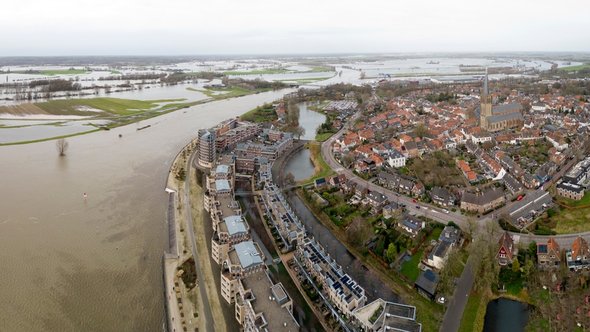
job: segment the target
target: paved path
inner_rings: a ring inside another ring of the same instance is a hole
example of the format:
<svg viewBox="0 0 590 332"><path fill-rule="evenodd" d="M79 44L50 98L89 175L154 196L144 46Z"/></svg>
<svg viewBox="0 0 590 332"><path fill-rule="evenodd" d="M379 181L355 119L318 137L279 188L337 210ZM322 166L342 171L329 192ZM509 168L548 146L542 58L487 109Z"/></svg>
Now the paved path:
<svg viewBox="0 0 590 332"><path fill-rule="evenodd" d="M470 256L462 274L458 280L456 286L453 296L448 303L447 310L446 310L440 330L442 332L451 332L458 331L466 304L474 281L473 269L473 260Z"/></svg>
<svg viewBox="0 0 590 332"><path fill-rule="evenodd" d="M185 167L187 171L187 178L184 184L184 206L187 226L186 228L189 234L192 246L192 252L199 281L199 286L198 286L204 307L203 307L206 323L206 327L207 331L215 331L213 323L214 322L206 287L206 283L211 281L205 280L204 275L199 264L197 248L193 229L192 211L190 201L190 191L189 184L191 175L192 163L194 156L194 152L190 157Z"/></svg>

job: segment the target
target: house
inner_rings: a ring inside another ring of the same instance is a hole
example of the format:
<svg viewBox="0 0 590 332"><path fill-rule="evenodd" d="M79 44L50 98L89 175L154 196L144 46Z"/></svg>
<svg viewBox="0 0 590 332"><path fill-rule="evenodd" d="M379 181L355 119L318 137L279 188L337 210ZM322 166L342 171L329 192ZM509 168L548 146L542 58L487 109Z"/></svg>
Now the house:
<svg viewBox="0 0 590 332"><path fill-rule="evenodd" d="M432 301L435 299L436 294L436 290L439 280L438 276L433 270L428 269L428 270L422 272L419 276L414 285L419 294L424 296Z"/></svg>
<svg viewBox="0 0 590 332"><path fill-rule="evenodd" d="M513 258L516 253L517 248L515 246L512 238L508 232L504 232L499 241L499 248L496 257L498 259L498 263L502 266L512 263Z"/></svg>
<svg viewBox="0 0 590 332"><path fill-rule="evenodd" d="M541 268L554 268L559 266L561 259L560 248L554 238L550 237L546 243L537 243L537 256L538 266Z"/></svg>
<svg viewBox="0 0 590 332"><path fill-rule="evenodd" d="M445 207L453 206L455 203L455 199L451 193L446 189L441 187L434 187L429 193L431 198L434 203Z"/></svg>
<svg viewBox="0 0 590 332"><path fill-rule="evenodd" d="M327 186L327 182L325 178L323 177L314 180L314 185L316 189L320 189L325 187Z"/></svg>
<svg viewBox="0 0 590 332"><path fill-rule="evenodd" d="M400 153L396 150L392 150L387 156L387 163L388 163L390 167L396 167L394 168L404 167L406 164L406 157Z"/></svg>
<svg viewBox="0 0 590 332"><path fill-rule="evenodd" d="M395 202L391 202L383 207L383 211L382 211L384 219L389 219L393 217L398 208L398 206Z"/></svg>
<svg viewBox="0 0 590 332"><path fill-rule="evenodd" d="M480 213L484 213L488 211L492 210L505 203L505 199L503 190L496 188L490 188L483 192L477 193L468 192L464 192L461 201L461 209L474 212Z"/></svg>
<svg viewBox="0 0 590 332"><path fill-rule="evenodd" d="M454 227L450 226L446 226L443 230L440 235L437 243L432 250L428 255L426 259L425 264L431 267L439 270L443 268L449 254L452 248L457 245L460 239L460 230Z"/></svg>
<svg viewBox="0 0 590 332"><path fill-rule="evenodd" d="M579 236L572 243L572 249L566 251L566 260L568 268L572 271L575 271L590 267L590 250L588 244L586 240Z"/></svg>
<svg viewBox="0 0 590 332"><path fill-rule="evenodd" d="M416 236L421 230L425 228L426 224L425 222L421 220L408 215L406 215L399 224L400 228L408 234L412 238Z"/></svg>
<svg viewBox="0 0 590 332"><path fill-rule="evenodd" d="M381 213L382 209L386 204L387 206L388 201L386 196L380 193L375 191L371 191L367 196L368 203L371 205L371 213L376 214L377 214Z"/></svg>
<svg viewBox="0 0 590 332"><path fill-rule="evenodd" d="M521 192L524 188L522 184L511 174L507 172L503 178L504 183L507 189L513 194L515 194Z"/></svg>

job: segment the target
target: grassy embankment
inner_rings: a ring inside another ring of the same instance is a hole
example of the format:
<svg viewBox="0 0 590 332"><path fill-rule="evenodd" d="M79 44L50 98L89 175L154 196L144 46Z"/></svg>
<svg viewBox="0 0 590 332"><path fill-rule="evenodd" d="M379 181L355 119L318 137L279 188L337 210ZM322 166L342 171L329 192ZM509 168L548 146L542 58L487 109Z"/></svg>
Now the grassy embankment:
<svg viewBox="0 0 590 332"><path fill-rule="evenodd" d="M590 220L590 192L587 192L583 198L579 201L572 200L560 197L559 202L571 208L559 207L557 212L551 216L551 220L556 223L554 230L559 234L564 234L582 232L590 230L590 224L586 221Z"/></svg>
<svg viewBox="0 0 590 332"><path fill-rule="evenodd" d="M335 174L334 172L325 161L321 153L321 144L317 142L308 142L307 147L310 151L310 157L314 165L315 171L313 176L305 180L299 181L299 183L304 184L313 183L314 180L319 178L331 176L331 175Z"/></svg>
<svg viewBox="0 0 590 332"><path fill-rule="evenodd" d="M250 70L246 70L226 71L222 73L225 75L254 75L277 74L302 73L328 72L332 71L332 67L322 66L312 66L309 70L303 71L289 70L285 68L265 68Z"/></svg>
<svg viewBox="0 0 590 332"><path fill-rule="evenodd" d="M482 331L483 329L484 320L487 307L487 304L489 300L488 296L483 296L477 293L471 293L469 296L468 301L465 307L459 328L459 332L465 332Z"/></svg>
<svg viewBox="0 0 590 332"><path fill-rule="evenodd" d="M213 99L218 100L230 98L243 96L256 93L266 92L272 89L256 89L252 90L240 87L218 87L220 88L211 87L204 89L197 89L190 87L186 90L200 92Z"/></svg>

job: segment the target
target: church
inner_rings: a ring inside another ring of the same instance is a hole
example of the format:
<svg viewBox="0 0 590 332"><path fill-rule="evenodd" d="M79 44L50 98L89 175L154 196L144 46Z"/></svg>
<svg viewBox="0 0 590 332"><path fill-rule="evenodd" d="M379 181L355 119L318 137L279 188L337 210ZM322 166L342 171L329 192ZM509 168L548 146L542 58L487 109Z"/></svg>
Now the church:
<svg viewBox="0 0 590 332"><path fill-rule="evenodd" d="M484 78L483 89L481 96L481 102L479 110L480 120L480 127L490 132L496 132L511 128L521 128L524 124L524 119L522 113L522 105L518 103L503 104L492 106L492 97L489 93L488 86L488 79L487 70Z"/></svg>

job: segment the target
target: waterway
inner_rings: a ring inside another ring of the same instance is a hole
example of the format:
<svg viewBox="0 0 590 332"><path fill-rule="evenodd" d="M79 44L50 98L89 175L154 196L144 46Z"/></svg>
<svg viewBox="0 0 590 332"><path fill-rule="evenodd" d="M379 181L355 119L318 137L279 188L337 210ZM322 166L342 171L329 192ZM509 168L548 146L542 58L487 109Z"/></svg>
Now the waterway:
<svg viewBox="0 0 590 332"><path fill-rule="evenodd" d="M294 154L289 161L285 168L285 174L293 174L295 181L301 181L309 178L314 175L315 169L313 164L310 158L310 151L307 149L302 149Z"/></svg>
<svg viewBox="0 0 590 332"><path fill-rule="evenodd" d="M529 313L528 305L524 303L502 298L500 298L488 303L485 319L484 328L484 332L521 332L525 330L525 327L528 321Z"/></svg>
<svg viewBox="0 0 590 332"><path fill-rule="evenodd" d="M316 131L321 124L325 122L326 118L324 114L314 111L308 108L313 104L303 103L298 104L299 110L299 125L305 130L305 134L300 138L307 140L314 140L316 135Z"/></svg>
<svg viewBox="0 0 590 332"><path fill-rule="evenodd" d="M161 257L166 245L166 194L164 188L170 163L181 148L196 135L197 129L212 126L225 119L239 115L263 103L272 101L293 90L282 90L208 103L108 131L68 138L69 146L66 157L59 158L53 141L0 148L0 261L2 265L0 272L0 331L162 331L164 313ZM145 130L137 131L136 126L152 125ZM89 198L82 198L85 191Z"/></svg>

